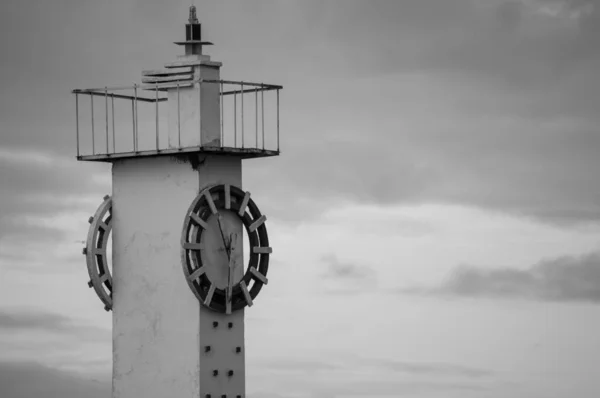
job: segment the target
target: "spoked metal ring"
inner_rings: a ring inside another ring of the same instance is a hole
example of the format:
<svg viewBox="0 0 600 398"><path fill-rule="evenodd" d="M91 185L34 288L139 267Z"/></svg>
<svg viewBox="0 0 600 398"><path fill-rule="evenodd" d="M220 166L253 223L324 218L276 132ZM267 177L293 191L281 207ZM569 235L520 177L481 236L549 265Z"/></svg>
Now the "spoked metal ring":
<svg viewBox="0 0 600 398"><path fill-rule="evenodd" d="M85 247L82 252L86 257L86 261L90 280L87 285L94 289L101 301L104 303L106 312L112 310L112 277L108 266L107 249L111 230L112 210L112 200L110 196L106 195L103 202L99 207L94 216L89 218L90 226Z"/></svg>

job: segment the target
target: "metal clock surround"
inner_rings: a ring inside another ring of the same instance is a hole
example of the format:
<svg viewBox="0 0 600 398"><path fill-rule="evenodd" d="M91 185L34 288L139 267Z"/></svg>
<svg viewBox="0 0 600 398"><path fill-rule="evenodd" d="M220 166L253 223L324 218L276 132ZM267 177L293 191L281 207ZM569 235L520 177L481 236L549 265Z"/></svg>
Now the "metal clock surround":
<svg viewBox="0 0 600 398"><path fill-rule="evenodd" d="M262 215L255 203L250 197L250 193L232 185L225 184L212 186L201 191L193 201L186 214L183 227L181 241L181 256L183 269L186 280L190 288L200 302L211 310L222 313L228 313L239 310L247 306L252 306L254 300L264 285L268 283L267 277L269 258L272 253L265 224L266 216ZM210 217L218 215L219 209L230 211L238 216L246 230L250 249L246 271L242 279L233 286L230 305L228 307L226 289L216 288L208 278L201 254L203 248L201 242L202 234L208 226L207 222Z"/></svg>
<svg viewBox="0 0 600 398"><path fill-rule="evenodd" d="M112 200L110 196L106 195L103 202L99 207L94 216L89 218L90 227L88 233L86 245L82 252L86 257L87 268L90 279L88 286L94 289L96 293L105 306L106 311L112 310L112 277L108 266L107 253L108 240L112 229Z"/></svg>

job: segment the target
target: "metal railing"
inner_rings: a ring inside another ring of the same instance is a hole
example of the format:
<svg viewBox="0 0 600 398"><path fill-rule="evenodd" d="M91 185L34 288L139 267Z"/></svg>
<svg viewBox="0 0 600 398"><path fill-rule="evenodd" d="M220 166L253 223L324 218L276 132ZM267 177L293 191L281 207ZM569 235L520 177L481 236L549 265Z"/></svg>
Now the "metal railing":
<svg viewBox="0 0 600 398"><path fill-rule="evenodd" d="M181 116L181 90L199 86L198 103L201 111L203 86L216 84L219 88L219 110L220 148L221 152L251 152L258 156L269 156L280 153L280 112L279 107L281 86L267 84L238 81L201 79L168 83L144 84L122 87L109 87L74 90L76 111L76 146L78 159L90 160L122 156L202 150L201 136L203 117L199 118L198 135L199 145L182 145ZM177 143L173 145L174 126L177 126ZM161 104L176 100L178 105ZM177 117L177 124L168 118ZM128 101L131 106L124 106Z"/></svg>

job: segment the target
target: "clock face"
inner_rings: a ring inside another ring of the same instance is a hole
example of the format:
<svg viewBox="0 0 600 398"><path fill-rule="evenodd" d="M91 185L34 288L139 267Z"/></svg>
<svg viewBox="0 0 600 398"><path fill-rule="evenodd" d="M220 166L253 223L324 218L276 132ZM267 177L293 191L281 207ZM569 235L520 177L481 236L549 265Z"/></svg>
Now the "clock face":
<svg viewBox="0 0 600 398"><path fill-rule="evenodd" d="M191 289L201 303L212 310L229 314L252 304L264 284L268 283L267 276L269 257L272 252L269 242L265 224L266 216L262 215L248 192L244 192L240 188L227 184L214 186L204 190L195 198L186 214L182 234L181 247L182 263L185 277ZM244 264L243 253L244 244L248 245L249 258ZM246 231L247 238L245 243L243 231Z"/></svg>

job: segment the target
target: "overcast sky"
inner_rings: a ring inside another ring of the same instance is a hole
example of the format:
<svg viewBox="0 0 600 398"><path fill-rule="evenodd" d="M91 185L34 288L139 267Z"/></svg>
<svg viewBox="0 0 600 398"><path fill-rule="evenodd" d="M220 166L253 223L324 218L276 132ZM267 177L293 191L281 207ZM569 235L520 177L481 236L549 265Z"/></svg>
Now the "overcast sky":
<svg viewBox="0 0 600 398"><path fill-rule="evenodd" d="M205 38L216 44L206 52L223 63L222 78L282 84L282 156L244 162L244 184L267 215L274 254L268 284L247 314L247 389L251 398L399 397L528 398L597 397L600 393L600 183L600 0L274 0L196 1ZM159 68L182 52L171 42L181 40L190 0L3 0L0 5L0 392L0 397L96 398L110 396L111 316L86 284L88 278L81 250L87 231L87 219L111 190L110 165L76 162L74 88L139 84L142 70Z"/></svg>

